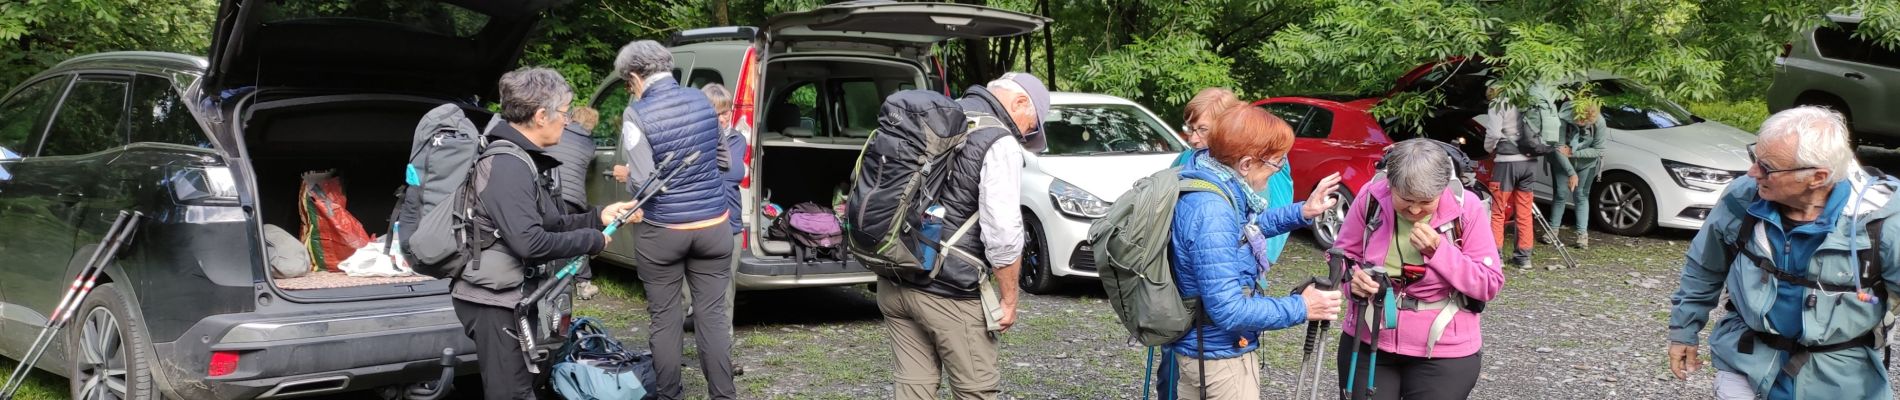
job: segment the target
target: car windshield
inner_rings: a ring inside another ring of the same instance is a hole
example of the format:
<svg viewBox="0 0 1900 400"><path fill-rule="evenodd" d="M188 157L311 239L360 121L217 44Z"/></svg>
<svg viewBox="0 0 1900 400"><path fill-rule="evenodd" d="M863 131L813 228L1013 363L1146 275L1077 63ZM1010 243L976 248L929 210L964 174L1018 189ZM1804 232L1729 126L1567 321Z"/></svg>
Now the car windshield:
<svg viewBox="0 0 1900 400"><path fill-rule="evenodd" d="M1183 148L1162 123L1135 106L1111 104L1091 104L1087 105L1053 105L1045 123L1048 147L1044 155L1152 154L1181 152Z"/></svg>
<svg viewBox="0 0 1900 400"><path fill-rule="evenodd" d="M1621 78L1594 80L1595 92L1603 101L1602 115L1608 128L1627 131L1671 128L1697 123L1693 115L1682 106L1661 97L1633 82Z"/></svg>

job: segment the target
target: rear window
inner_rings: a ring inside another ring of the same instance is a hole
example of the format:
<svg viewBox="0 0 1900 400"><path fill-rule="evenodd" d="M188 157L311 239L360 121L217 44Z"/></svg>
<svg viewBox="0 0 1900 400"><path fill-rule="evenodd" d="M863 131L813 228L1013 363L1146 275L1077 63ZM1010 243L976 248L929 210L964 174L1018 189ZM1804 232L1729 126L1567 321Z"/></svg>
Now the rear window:
<svg viewBox="0 0 1900 400"><path fill-rule="evenodd" d="M1824 27L1814 31L1814 39L1821 56L1828 58L1900 69L1900 50L1886 48L1864 37L1856 37L1859 23L1843 23L1836 27Z"/></svg>
<svg viewBox="0 0 1900 400"><path fill-rule="evenodd" d="M268 23L287 21L321 19L348 19L377 21L401 25L440 35L463 38L473 37L489 23L489 16L456 5L424 0L283 0L263 3L269 8L263 11L264 21Z"/></svg>

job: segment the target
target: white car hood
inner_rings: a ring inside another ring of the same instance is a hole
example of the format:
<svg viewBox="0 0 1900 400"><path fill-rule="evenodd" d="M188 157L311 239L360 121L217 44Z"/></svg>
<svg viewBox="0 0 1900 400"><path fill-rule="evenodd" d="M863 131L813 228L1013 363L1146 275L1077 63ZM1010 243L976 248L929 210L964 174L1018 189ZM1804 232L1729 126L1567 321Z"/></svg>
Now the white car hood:
<svg viewBox="0 0 1900 400"><path fill-rule="evenodd" d="M1160 154L1079 156L1038 156L1036 164L1042 173L1072 184L1105 201L1112 201L1131 188L1135 181L1169 167L1180 154L1176 153Z"/></svg>
<svg viewBox="0 0 1900 400"><path fill-rule="evenodd" d="M1611 141L1655 154L1661 158L1705 167L1731 171L1743 171L1749 169L1749 163L1746 146L1756 141L1756 136L1735 128L1716 122L1711 121L1664 129L1627 131L1611 129ZM1615 157L1606 153L1605 157Z"/></svg>

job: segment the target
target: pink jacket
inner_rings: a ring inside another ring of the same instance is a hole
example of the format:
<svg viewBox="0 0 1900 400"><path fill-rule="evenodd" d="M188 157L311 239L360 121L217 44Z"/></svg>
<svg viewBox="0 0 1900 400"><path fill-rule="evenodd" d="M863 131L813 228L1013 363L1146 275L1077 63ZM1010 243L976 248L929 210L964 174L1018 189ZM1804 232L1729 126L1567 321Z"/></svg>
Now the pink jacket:
<svg viewBox="0 0 1900 400"><path fill-rule="evenodd" d="M1433 255L1426 260L1427 270L1422 279L1401 288L1401 293L1428 303L1444 299L1455 291L1472 300L1489 301L1496 296L1504 282L1490 221L1489 211L1476 195L1454 186L1442 194L1431 222L1435 228L1450 223L1455 219L1462 219L1463 248L1455 247L1447 234ZM1393 196L1386 180L1379 179L1365 185L1345 216L1335 246L1351 259L1364 261L1366 265L1382 266L1388 253L1396 220ZM1382 331L1378 348L1383 351L1422 358L1426 355L1430 328L1440 311L1432 310L1398 310L1398 329ZM1459 310L1432 351L1433 358L1457 358L1475 354L1483 347L1479 314ZM1342 319L1345 333L1356 338L1370 338L1367 326L1359 324L1349 301ZM1367 238L1364 210L1369 198L1377 198L1381 206L1380 227ZM1348 283L1341 286L1350 299L1350 287ZM1458 197L1461 193L1465 198L1461 206Z"/></svg>

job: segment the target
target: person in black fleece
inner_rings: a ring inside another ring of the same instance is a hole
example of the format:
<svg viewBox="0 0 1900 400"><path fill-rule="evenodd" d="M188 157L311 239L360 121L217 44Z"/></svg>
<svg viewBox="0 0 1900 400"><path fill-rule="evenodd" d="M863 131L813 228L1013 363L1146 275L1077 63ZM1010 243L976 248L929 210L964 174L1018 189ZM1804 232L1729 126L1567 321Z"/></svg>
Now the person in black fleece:
<svg viewBox="0 0 1900 400"><path fill-rule="evenodd" d="M561 164L543 150L560 142L563 128L569 121L569 105L574 95L560 74L546 68L529 68L502 75L500 88L503 123L488 132L491 147L512 145L518 149L478 160L475 188L479 205L475 218L480 234L500 238L481 252L478 268L468 268L452 282L453 307L468 336L476 343L476 351L486 399L534 399L534 377L529 371L514 336L509 333L515 314L513 308L525 295L527 267L557 260L599 253L611 239L600 231L617 215L635 207L631 202L617 203L600 209L568 214L551 188L548 172Z"/></svg>

